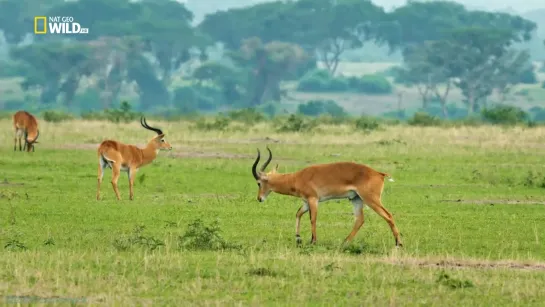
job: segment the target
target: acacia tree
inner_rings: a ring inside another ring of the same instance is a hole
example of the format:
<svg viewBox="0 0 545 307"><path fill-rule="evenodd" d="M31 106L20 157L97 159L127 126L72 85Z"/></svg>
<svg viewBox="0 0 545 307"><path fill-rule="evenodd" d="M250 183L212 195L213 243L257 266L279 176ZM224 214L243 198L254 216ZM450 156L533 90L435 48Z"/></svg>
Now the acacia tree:
<svg viewBox="0 0 545 307"><path fill-rule="evenodd" d="M476 27L455 29L449 38L435 43L434 48L436 56L431 58L431 63L436 67L445 67L449 76L457 80L453 83L463 92L469 115L478 109L480 103L486 102L486 98L496 89L504 90L507 85L516 81L510 76L515 71L515 76L520 75L516 69L520 68L521 62L527 61L528 57L514 53L511 48L519 33L515 30Z"/></svg>
<svg viewBox="0 0 545 307"><path fill-rule="evenodd" d="M249 106L254 106L259 105L268 100L280 100L282 94L280 88L281 81L289 77L289 74L294 72L298 66L305 62L307 55L302 48L294 44L283 42L272 42L264 44L260 39L255 37L244 40L242 45L237 51L229 53L230 58L247 72L247 87Z"/></svg>

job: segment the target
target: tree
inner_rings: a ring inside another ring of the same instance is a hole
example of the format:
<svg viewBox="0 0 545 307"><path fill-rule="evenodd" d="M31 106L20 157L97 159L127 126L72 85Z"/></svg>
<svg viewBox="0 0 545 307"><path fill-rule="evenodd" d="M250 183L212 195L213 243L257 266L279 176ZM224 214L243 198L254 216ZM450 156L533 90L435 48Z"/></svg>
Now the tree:
<svg viewBox="0 0 545 307"><path fill-rule="evenodd" d="M396 78L397 82L404 84L410 87L415 86L422 99L422 108L427 109L431 100L438 100L441 104L443 115L448 118L446 104L446 100L452 84L451 78L446 67L433 63L431 57L435 56L433 42L412 47L410 52L406 54L404 66L396 70ZM444 89L440 88L442 84L446 85Z"/></svg>
<svg viewBox="0 0 545 307"><path fill-rule="evenodd" d="M497 88L504 90L507 85L513 82L513 78L509 77L515 67L520 66L520 62L529 59L523 56L513 56L510 47L517 38L518 31L492 28L472 27L458 29L451 32L451 36L447 39L433 43L435 56L430 57L430 63L436 67L444 67L449 77L458 79L454 83L463 93L470 114L476 110L480 103L485 102L487 97Z"/></svg>
<svg viewBox="0 0 545 307"><path fill-rule="evenodd" d="M272 42L265 44L258 38L253 38L244 40L242 45L237 51L229 53L229 56L241 67L246 70L248 78L247 83L248 92L250 96L248 106L254 106L259 105L268 100L279 100L282 94L280 90L280 82L286 78L296 70L297 66L305 62L307 55L301 47L290 43L282 42Z"/></svg>
<svg viewBox="0 0 545 307"><path fill-rule="evenodd" d="M40 101L43 103L55 103L60 93L65 93L65 102L68 106L72 101L80 81L82 77L91 75L93 65L89 60L92 49L87 44L81 44L56 42L54 43L39 43L13 48L9 55L15 60L23 62L27 68L27 72L24 79L21 84L22 88L26 90L33 88L40 90Z"/></svg>
<svg viewBox="0 0 545 307"><path fill-rule="evenodd" d="M311 51L316 50L320 59L332 74L336 72L341 55L347 50L361 47L365 41L371 40L380 41L381 39L377 30L379 24L386 15L383 9L366 0L301 0L294 3L288 12L293 21L288 25L294 25L289 33L289 37L283 39L304 46L306 50Z"/></svg>

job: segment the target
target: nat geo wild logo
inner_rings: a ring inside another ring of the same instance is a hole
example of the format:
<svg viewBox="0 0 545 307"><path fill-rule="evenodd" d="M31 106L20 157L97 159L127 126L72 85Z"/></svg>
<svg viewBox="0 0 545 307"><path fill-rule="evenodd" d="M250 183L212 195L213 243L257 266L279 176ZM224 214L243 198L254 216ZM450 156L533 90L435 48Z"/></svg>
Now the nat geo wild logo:
<svg viewBox="0 0 545 307"><path fill-rule="evenodd" d="M84 28L77 22L75 22L73 17L67 16L35 16L34 19L34 33L37 34L88 34L88 28Z"/></svg>

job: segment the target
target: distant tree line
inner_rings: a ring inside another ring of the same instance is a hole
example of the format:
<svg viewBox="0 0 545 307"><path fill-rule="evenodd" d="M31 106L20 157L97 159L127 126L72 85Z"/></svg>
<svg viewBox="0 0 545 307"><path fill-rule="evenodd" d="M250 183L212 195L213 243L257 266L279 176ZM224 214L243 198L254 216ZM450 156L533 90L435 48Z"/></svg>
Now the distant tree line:
<svg viewBox="0 0 545 307"><path fill-rule="evenodd" d="M212 111L233 108L271 108L286 95L281 83L290 80L299 81L298 89L302 91L350 91L378 94L391 94L394 86L382 75L351 77L337 76L341 54L372 42L403 54L404 64L390 72L396 83L417 87L425 107L431 100L440 102L444 115L448 116L447 100L450 90L455 87L462 91L469 115L486 106L487 98L495 92L505 96L516 83L536 83L535 74L527 51L515 49L514 44L529 41L536 29L536 24L519 16L502 13L468 10L462 5L452 2L411 2L389 12L367 0L319 0L277 1L221 11L207 15L198 25L193 25L193 14L182 3L171 0L83 0L66 2L61 0L0 0L0 28L10 49L10 60L0 64L3 77L22 77L21 86L28 95L20 100L4 101L4 109L25 103L44 109L58 107L82 111L115 107L129 91L136 92L140 100L135 105L139 111L178 112ZM89 35L32 35L33 16L72 16L83 26L89 28ZM315 69L318 61L324 65L324 70Z"/></svg>

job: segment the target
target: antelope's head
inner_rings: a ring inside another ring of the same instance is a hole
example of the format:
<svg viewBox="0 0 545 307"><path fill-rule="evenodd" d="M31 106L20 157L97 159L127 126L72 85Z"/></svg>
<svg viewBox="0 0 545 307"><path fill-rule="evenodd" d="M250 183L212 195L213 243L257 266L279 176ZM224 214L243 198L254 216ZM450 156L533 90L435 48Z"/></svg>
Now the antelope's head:
<svg viewBox="0 0 545 307"><path fill-rule="evenodd" d="M36 130L36 134L33 138L28 136L28 131L25 130L24 134L25 146L27 152L33 151L34 153L35 149L35 148L34 144L38 143L37 140L39 136L39 130Z"/></svg>
<svg viewBox="0 0 545 307"><path fill-rule="evenodd" d="M145 118L141 116L141 125L145 128L152 131L156 132L158 134L152 139L151 139L148 145L150 145L157 150L172 150L172 146L164 139L165 135L162 131L161 129L155 128L148 125Z"/></svg>
<svg viewBox="0 0 545 307"><path fill-rule="evenodd" d="M272 154L271 150L267 147L268 153L269 151L269 156L267 160L260 169L259 173L257 170L257 166L260 160L260 152L258 148L257 150L258 154L256 159L252 166L252 173L256 181L259 188L257 199L260 202L264 202L265 200L272 190L269 180L276 172L278 168L278 164L272 171L266 173L265 170L267 166L268 166L272 159Z"/></svg>

